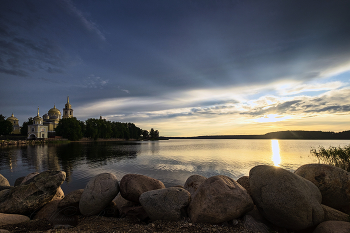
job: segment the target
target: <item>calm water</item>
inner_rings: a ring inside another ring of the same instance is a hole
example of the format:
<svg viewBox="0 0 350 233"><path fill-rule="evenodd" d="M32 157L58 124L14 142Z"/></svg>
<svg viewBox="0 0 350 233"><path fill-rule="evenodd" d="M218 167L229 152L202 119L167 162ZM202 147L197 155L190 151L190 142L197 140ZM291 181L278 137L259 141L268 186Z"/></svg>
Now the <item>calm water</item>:
<svg viewBox="0 0 350 233"><path fill-rule="evenodd" d="M174 185L182 185L190 175L199 174L208 177L220 174L225 175L235 179L248 174L251 168L260 164L275 165L293 171L303 164L319 162L310 153L311 148L350 145L350 140L243 140L223 139L217 140L205 139L201 140L196 139L177 140L151 142L110 142L88 143L72 143L64 145L47 145L4 148L0 149L0 173L6 177L12 186L18 177L25 176L29 173L49 170L64 170L67 174L67 180L61 187L67 193L76 189L83 188L91 177L104 172L110 172L116 175L120 181L124 174L132 173L143 174L160 180L168 187Z"/></svg>

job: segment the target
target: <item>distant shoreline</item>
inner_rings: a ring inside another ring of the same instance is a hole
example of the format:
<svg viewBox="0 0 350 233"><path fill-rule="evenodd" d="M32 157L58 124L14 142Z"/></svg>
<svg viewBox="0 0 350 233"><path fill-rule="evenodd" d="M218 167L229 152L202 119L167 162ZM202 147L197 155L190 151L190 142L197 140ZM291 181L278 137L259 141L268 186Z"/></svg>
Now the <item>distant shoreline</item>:
<svg viewBox="0 0 350 233"><path fill-rule="evenodd" d="M183 137L159 137L165 139L276 139L281 140L285 139L302 140L350 140L350 130L348 131L344 131L336 133L337 132L310 131L284 131L272 132L262 135L211 135L205 136Z"/></svg>

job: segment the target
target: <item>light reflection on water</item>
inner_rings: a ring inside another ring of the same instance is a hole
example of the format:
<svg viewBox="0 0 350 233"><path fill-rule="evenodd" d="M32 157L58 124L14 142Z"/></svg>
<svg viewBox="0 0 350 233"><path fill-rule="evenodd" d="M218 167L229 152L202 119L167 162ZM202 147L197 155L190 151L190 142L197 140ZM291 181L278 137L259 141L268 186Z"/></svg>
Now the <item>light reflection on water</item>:
<svg viewBox="0 0 350 233"><path fill-rule="evenodd" d="M203 139L185 140L151 141L143 142L112 142L90 143L72 143L65 145L46 145L5 148L0 149L0 173L6 177L12 186L17 178L35 171L39 172L47 170L64 170L67 175L67 180L61 187L66 193L76 189L83 188L91 177L104 172L110 172L116 175L119 180L126 174L131 173L143 174L161 180L167 187L175 185L183 185L185 181L190 175L199 174L208 177L221 174L235 179L248 174L251 168L257 165L262 164L279 166L288 170L293 171L303 164L312 163L318 163L317 159L310 155L310 148L350 145L350 140L241 140L223 139L217 140Z"/></svg>
<svg viewBox="0 0 350 233"><path fill-rule="evenodd" d="M278 140L271 140L272 154L272 160L274 164L274 166L275 166L279 167L281 162L281 160L279 144Z"/></svg>

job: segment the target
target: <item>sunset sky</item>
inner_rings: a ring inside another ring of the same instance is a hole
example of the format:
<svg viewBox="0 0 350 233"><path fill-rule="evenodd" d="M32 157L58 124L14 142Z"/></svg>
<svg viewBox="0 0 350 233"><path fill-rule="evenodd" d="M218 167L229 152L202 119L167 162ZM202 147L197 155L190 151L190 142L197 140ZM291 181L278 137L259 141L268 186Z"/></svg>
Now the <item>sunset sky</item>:
<svg viewBox="0 0 350 233"><path fill-rule="evenodd" d="M286 130L306 130L339 131L350 130L350 1L323 0L305 1L193 0L120 0L116 1L72 0L1 0L0 8L0 113L8 117L13 113L20 121L20 125L30 117L35 117L39 105L41 117L54 105L62 111L68 95L74 111L74 116L81 120L102 117L110 121L132 122L142 129L157 128L162 136L185 136L239 134L263 134L268 132Z"/></svg>

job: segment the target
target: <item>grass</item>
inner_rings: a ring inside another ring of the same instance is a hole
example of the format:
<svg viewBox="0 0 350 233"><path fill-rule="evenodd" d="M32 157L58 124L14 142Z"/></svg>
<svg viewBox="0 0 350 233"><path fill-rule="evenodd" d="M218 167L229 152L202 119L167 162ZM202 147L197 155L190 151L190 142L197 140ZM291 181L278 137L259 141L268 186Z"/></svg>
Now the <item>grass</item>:
<svg viewBox="0 0 350 233"><path fill-rule="evenodd" d="M319 162L321 162L335 166L336 166L345 170L349 172L350 170L350 145L348 145L343 148L339 147L330 147L327 149L323 148L325 147L320 146L318 150L314 149L311 149L310 153L318 158Z"/></svg>

